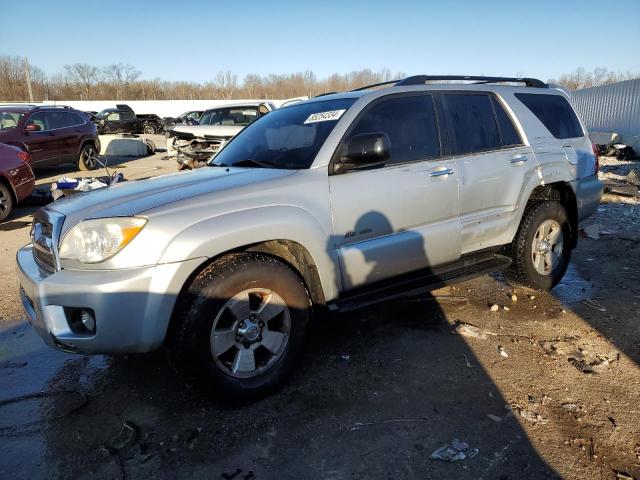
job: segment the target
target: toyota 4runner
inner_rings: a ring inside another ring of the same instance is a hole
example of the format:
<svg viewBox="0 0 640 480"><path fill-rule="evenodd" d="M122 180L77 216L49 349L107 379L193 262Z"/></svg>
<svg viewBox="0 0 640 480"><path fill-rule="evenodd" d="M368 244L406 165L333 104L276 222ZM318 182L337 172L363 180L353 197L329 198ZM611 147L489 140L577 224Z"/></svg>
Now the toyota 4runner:
<svg viewBox="0 0 640 480"><path fill-rule="evenodd" d="M274 111L250 124L213 157L207 168L118 185L57 202L35 213L31 243L17 253L21 299L30 321L47 344L68 351L88 353L146 352L164 346L177 364L196 374L215 389L241 395L263 394L282 382L304 351L304 333L312 313L320 310L343 311L407 295L502 269L515 281L548 291L561 280L578 239L578 222L596 210L603 188L597 178L598 162L586 131L563 92L536 79L414 76L392 83L339 94L324 95ZM436 83L456 79L467 83Z"/></svg>

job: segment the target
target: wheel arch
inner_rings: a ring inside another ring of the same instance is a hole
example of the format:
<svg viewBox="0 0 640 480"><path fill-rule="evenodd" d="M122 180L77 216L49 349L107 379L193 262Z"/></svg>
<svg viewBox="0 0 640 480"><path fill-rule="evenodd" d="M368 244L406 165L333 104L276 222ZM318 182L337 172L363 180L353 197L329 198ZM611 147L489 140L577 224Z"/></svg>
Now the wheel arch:
<svg viewBox="0 0 640 480"><path fill-rule="evenodd" d="M0 174L0 183L6 186L8 189L11 195L13 202L13 203L15 207L18 203L17 193L8 178L7 179L4 175Z"/></svg>
<svg viewBox="0 0 640 480"><path fill-rule="evenodd" d="M572 247L577 246L578 234L578 213L577 200L574 191L568 183L564 182L549 183L551 184L540 185L534 188L530 194L527 204L537 201L544 200L550 200L557 201L563 205L567 211L570 226Z"/></svg>

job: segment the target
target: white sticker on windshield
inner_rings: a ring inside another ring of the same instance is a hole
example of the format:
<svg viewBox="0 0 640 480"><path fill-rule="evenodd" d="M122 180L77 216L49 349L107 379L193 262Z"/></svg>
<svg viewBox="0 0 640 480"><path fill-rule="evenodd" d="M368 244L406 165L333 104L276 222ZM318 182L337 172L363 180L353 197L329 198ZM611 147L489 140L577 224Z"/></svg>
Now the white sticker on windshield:
<svg viewBox="0 0 640 480"><path fill-rule="evenodd" d="M317 122L332 121L338 120L343 114L347 109L339 109L341 110L336 110L316 113L312 114L305 120L304 124L317 123Z"/></svg>

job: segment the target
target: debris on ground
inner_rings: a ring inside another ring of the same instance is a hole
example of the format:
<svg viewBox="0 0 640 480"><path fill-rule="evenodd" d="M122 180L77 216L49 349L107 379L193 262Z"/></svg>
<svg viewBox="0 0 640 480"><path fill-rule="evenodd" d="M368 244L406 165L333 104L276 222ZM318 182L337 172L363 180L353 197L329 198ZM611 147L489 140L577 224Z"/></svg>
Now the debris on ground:
<svg viewBox="0 0 640 480"><path fill-rule="evenodd" d="M434 460L440 460L450 462L455 462L475 457L480 451L476 448L472 448L466 443L454 438L449 444L437 449L431 454L430 458Z"/></svg>
<svg viewBox="0 0 640 480"><path fill-rule="evenodd" d="M606 312L607 311L605 307L599 302L597 300L591 299L584 299L582 303L590 307L600 311L602 312Z"/></svg>
<svg viewBox="0 0 640 480"><path fill-rule="evenodd" d="M526 421L535 425L540 424L542 425L548 423L548 420L543 417L538 413L533 411L517 408L516 409L521 418Z"/></svg>
<svg viewBox="0 0 640 480"><path fill-rule="evenodd" d="M513 294L512 293L511 298L512 302L517 302L518 298L517 295Z"/></svg>
<svg viewBox="0 0 640 480"><path fill-rule="evenodd" d="M491 304L490 310L494 312L498 311L499 309L500 308L498 304L493 304L492 306Z"/></svg>
<svg viewBox="0 0 640 480"><path fill-rule="evenodd" d="M507 353L501 345L498 345L496 348L496 349L500 354L502 356L506 358L508 358L508 354Z"/></svg>
<svg viewBox="0 0 640 480"><path fill-rule="evenodd" d="M503 418L499 416L492 414L487 414L487 417L493 421L497 423L498 423L502 422Z"/></svg>
<svg viewBox="0 0 640 480"><path fill-rule="evenodd" d="M492 332L482 330L474 325L463 322L456 320L453 331L452 333L471 338L486 339L488 335L496 336L496 334Z"/></svg>
<svg viewBox="0 0 640 480"><path fill-rule="evenodd" d="M611 349L604 351L591 341L583 341L573 337L557 341L539 342L546 354L553 358L563 357L567 359L568 363L581 372L586 374L599 373L603 371L614 362L618 361L620 355L618 351Z"/></svg>
<svg viewBox="0 0 640 480"><path fill-rule="evenodd" d="M600 238L600 232L601 228L600 225L596 224L592 224L582 229L581 230L584 236L588 238L596 240Z"/></svg>
<svg viewBox="0 0 640 480"><path fill-rule="evenodd" d="M86 192L107 187L124 181L124 175L121 173L115 173L112 175L97 177L92 177L77 179L64 176L52 184L50 193L53 200L57 200L63 197L68 197L78 193Z"/></svg>

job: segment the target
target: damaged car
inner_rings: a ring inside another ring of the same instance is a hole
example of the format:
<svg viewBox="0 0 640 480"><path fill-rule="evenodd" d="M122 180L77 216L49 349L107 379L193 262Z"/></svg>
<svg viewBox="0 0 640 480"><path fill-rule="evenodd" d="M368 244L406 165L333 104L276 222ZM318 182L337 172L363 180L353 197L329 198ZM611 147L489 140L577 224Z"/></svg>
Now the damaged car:
<svg viewBox="0 0 640 480"><path fill-rule="evenodd" d="M167 132L167 150L169 154L175 154L180 169L192 169L204 166L212 156L216 154L222 146L253 121L277 108L272 102L257 101L253 102L218 107L204 111L200 117L197 125L178 125Z"/></svg>

